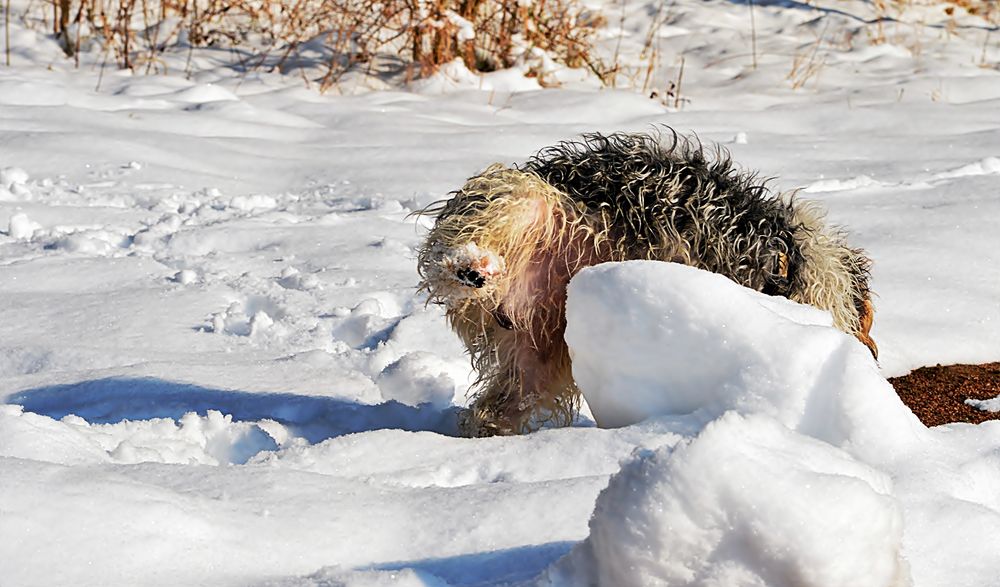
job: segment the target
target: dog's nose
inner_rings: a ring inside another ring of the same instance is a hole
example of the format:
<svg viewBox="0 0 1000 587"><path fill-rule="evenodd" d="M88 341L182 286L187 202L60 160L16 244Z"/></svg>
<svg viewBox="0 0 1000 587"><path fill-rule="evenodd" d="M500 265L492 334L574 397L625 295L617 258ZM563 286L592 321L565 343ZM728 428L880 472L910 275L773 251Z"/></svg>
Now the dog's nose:
<svg viewBox="0 0 1000 587"><path fill-rule="evenodd" d="M464 268L457 271L457 276L458 281L465 285L476 288L481 288L485 285L486 280L480 273L473 269Z"/></svg>

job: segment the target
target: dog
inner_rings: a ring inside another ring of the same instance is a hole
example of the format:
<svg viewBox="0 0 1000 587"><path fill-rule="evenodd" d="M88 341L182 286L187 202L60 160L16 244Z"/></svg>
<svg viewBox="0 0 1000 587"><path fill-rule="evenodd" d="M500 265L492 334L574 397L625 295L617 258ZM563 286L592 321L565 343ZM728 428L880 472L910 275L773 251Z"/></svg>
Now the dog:
<svg viewBox="0 0 1000 587"><path fill-rule="evenodd" d="M491 165L452 194L422 211L435 221L418 253L418 271L429 302L445 304L447 320L468 349L477 376L472 404L458 419L462 434L474 437L525 433L546 425L570 425L579 408L580 394L573 380L569 350L564 340L567 283L582 268L604 262L643 259L681 263L724 275L739 284L772 295L778 295L829 311L836 327L857 337L877 358L877 346L869 335L874 313L869 286L871 261L862 250L848 247L843 231L826 225L822 208L786 193L774 193L755 172L738 169L720 146L707 153L701 142L669 130L647 133L590 134L543 149L521 166Z"/></svg>

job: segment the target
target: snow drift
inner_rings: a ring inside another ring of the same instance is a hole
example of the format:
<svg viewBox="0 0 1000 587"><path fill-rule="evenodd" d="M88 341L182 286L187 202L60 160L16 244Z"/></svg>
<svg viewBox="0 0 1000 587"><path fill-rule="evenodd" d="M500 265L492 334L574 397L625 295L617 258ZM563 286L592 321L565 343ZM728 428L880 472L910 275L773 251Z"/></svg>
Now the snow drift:
<svg viewBox="0 0 1000 587"><path fill-rule="evenodd" d="M569 284L567 341L574 357L574 375L599 425L620 427L653 417L687 438L678 444L637 451L597 499L588 538L540 578L540 585L851 586L897 586L913 584L911 567L928 576L931 560L985 557L1000 541L1000 515L995 498L958 489L993 484L998 476L983 467L996 460L996 427L957 426L928 430L912 415L881 376L866 349L853 338L833 329L823 312L746 289L718 275L672 263L633 261L600 265L583 271ZM978 519L944 514L969 541L962 546L943 544L930 520L974 500L982 510ZM995 580L972 572L963 584Z"/></svg>
<svg viewBox="0 0 1000 587"><path fill-rule="evenodd" d="M925 429L884 380L867 350L852 337L830 327L831 319L827 312L744 288L720 275L677 264L638 261L603 265L583 271L569 286L566 339L574 355L574 375L599 425L614 427L631 424L654 415L689 416L692 421L708 422L728 411L772 416L789 428L840 447L855 446L881 454L917 439Z"/></svg>

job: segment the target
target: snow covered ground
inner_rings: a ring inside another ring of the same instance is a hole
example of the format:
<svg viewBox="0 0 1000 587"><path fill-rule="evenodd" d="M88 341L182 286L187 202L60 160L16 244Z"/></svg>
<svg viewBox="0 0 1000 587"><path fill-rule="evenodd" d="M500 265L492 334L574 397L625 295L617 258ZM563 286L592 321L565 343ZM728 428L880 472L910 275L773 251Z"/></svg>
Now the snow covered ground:
<svg viewBox="0 0 1000 587"><path fill-rule="evenodd" d="M793 2L756 3L757 65L753 65L748 5L721 0L608 3L606 48L644 72L638 53L660 5L666 22L655 30L660 57L652 78L657 98L630 89L602 90L585 78L556 89L522 91L538 85L505 72L480 81L454 71L411 87L366 91L361 81L322 96L296 76L236 71L211 52L197 53L195 75L143 76L103 69L96 48L76 70L47 36L12 22L12 66L0 68L0 396L0 526L0 585L492 585L532 581L589 535L596 501L595 528L610 528L669 497L684 505L699 467L712 468L732 444L733 474L706 476L707 487L736 492L718 502L738 517L827 472L857 479L844 501L817 492L813 531L844 515L882 520L884 529L860 536L890 551L897 543L915 586L1000 585L1000 561L979 550L1000 540L999 427L955 425L920 434L901 465L882 441L844 447L828 438L804 440L753 415L714 415L706 421L662 417L615 429L580 426L517 438L454 439L454 409L464 404L470 376L466 358L438 312L415 293L415 254L425 222L410 215L492 162L519 162L541 146L588 131L643 130L662 123L726 145L736 160L823 204L873 258L881 374L896 375L925 364L1000 360L1000 237L993 226L1000 215L1000 34L975 17L949 22L920 7L877 30L864 2L827 2L825 10ZM796 567L740 556L769 585L826 585L831 574L793 576ZM761 456L769 470L792 480L753 480L740 494L741 460ZM649 471L648 499L611 507L629 479ZM697 585L754 584L747 575L708 574L686 580ZM743 555L754 550L752 524L729 545ZM582 555L576 550L542 579L549 582ZM598 502L598 495L638 448L638 456ZM679 75L684 55L680 99L664 91ZM783 468L773 455L783 451L803 454ZM905 420L897 405L883 413L886 423ZM760 547L793 548L779 540Z"/></svg>

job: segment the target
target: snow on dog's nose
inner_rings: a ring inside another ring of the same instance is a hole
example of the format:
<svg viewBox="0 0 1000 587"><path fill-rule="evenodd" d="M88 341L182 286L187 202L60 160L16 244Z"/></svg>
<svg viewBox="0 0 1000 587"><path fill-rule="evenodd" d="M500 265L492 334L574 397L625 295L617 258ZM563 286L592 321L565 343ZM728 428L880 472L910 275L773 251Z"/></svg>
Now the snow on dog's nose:
<svg viewBox="0 0 1000 587"><path fill-rule="evenodd" d="M483 300L494 295L501 278L506 272L506 264L503 257L487 249L479 247L474 241L450 246L436 242L431 248L421 267L425 287L430 294L431 301L448 305L460 304L473 299Z"/></svg>
<svg viewBox="0 0 1000 587"><path fill-rule="evenodd" d="M481 248L473 241L442 252L439 262L439 266L443 274L450 279L468 287L479 289L484 287L505 271L505 264L503 258L488 250Z"/></svg>

